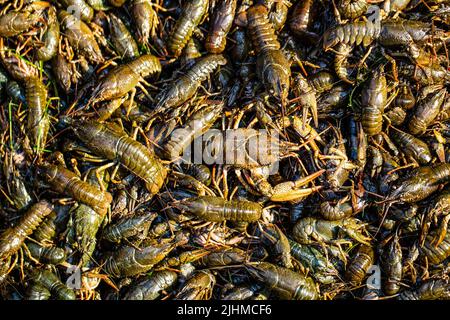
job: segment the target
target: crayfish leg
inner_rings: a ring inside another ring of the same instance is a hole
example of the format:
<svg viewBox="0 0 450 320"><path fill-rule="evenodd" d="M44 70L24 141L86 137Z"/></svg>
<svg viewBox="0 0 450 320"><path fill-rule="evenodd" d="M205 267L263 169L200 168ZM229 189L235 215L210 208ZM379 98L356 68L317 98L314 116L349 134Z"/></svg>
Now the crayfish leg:
<svg viewBox="0 0 450 320"><path fill-rule="evenodd" d="M442 220L437 231L437 235L436 236L433 240L432 243L436 249L439 245L440 245L445 238L447 233L448 224L450 219L450 215L446 215Z"/></svg>

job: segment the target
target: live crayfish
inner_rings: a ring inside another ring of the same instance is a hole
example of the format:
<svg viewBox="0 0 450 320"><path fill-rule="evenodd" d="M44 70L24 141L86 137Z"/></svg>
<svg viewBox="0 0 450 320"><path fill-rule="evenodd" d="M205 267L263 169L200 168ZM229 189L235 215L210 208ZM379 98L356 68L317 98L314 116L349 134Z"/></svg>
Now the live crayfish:
<svg viewBox="0 0 450 320"><path fill-rule="evenodd" d="M167 171L157 157L150 150L146 148L140 143L128 137L126 133L121 133L110 129L102 124L91 122L75 124L73 129L75 133L87 146L91 150L96 154L109 160L116 160L145 181L148 190L153 194L157 193L164 183L167 173Z"/></svg>
<svg viewBox="0 0 450 320"><path fill-rule="evenodd" d="M168 45L169 50L176 56L180 55L182 50L192 35L194 29L202 20L207 10L209 5L209 1L203 0L196 0L187 3L183 8L182 14L174 28L171 35Z"/></svg>
<svg viewBox="0 0 450 320"><path fill-rule="evenodd" d="M305 300L312 300L317 299L317 289L313 280L299 273L265 262L261 262L257 264L247 266L248 269L252 276L267 284L271 288L282 298L286 299Z"/></svg>
<svg viewBox="0 0 450 320"><path fill-rule="evenodd" d="M42 221L44 217L51 213L53 206L45 200L34 205L21 219L17 225L6 230L1 234L0 243L0 258L3 264L7 258L12 255L16 253L24 242L27 236L31 235L33 231L37 228Z"/></svg>
<svg viewBox="0 0 450 320"><path fill-rule="evenodd" d="M449 299L449 259L450 107L448 58L449 38L448 1L359 0L307 1L228 0L224 1L122 0L0 1L0 299L124 299L128 300L253 299Z"/></svg>
<svg viewBox="0 0 450 320"><path fill-rule="evenodd" d="M161 66L159 61L155 56L149 55L145 55L135 59L127 64L118 67L105 77L97 87L92 95L92 103L96 103L119 98L130 92L135 92L135 87L139 86L142 88L141 82L145 83L144 78L150 75L158 73L161 71Z"/></svg>

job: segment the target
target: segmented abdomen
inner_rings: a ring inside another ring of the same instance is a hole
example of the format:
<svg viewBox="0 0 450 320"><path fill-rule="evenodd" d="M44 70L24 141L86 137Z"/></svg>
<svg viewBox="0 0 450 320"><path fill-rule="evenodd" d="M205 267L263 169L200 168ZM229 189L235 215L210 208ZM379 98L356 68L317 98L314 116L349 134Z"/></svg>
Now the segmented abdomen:
<svg viewBox="0 0 450 320"><path fill-rule="evenodd" d="M204 196L196 198L190 198L185 200L180 203L180 208L183 209L196 216L207 221L218 222L226 220L250 222L258 220L261 217L263 209L261 205L255 202L234 200L228 201L220 197L208 196Z"/></svg>
<svg viewBox="0 0 450 320"><path fill-rule="evenodd" d="M410 290L406 290L400 293L398 297L399 300L436 300L442 297L449 296L450 290L448 280L438 279L430 279L421 284L420 288Z"/></svg>
<svg viewBox="0 0 450 320"><path fill-rule="evenodd" d="M52 205L46 201L41 201L30 208L20 220L16 226L9 228L3 232L0 236L0 260L6 259L17 251L21 246L25 240L27 236L31 235L33 232L42 221L44 217L51 213L53 209Z"/></svg>
<svg viewBox="0 0 450 320"><path fill-rule="evenodd" d="M348 203L343 203L341 204L339 203L335 205L328 201L324 202L320 205L320 212L324 219L329 220L340 220L347 217L351 216L353 212L353 210L352 206Z"/></svg>
<svg viewBox="0 0 450 320"><path fill-rule="evenodd" d="M145 181L148 191L152 194L156 194L163 184L167 175L167 171L158 158L146 147L137 141L129 137L124 133L120 133L112 130L105 126L99 123L89 122L84 122L74 126L74 131L80 140L84 142L88 148L98 155L106 158L110 160L117 160L136 175Z"/></svg>
<svg viewBox="0 0 450 320"><path fill-rule="evenodd" d="M57 217L57 216L56 212L52 211L45 219L36 229L33 233L33 238L39 242L45 242L52 241L56 235L56 226L55 221Z"/></svg>
<svg viewBox="0 0 450 320"><path fill-rule="evenodd" d="M207 79L207 78L218 66L225 65L227 62L223 55L219 54L218 55L212 54L205 57L200 60L190 69L186 75L191 81L199 83Z"/></svg>
<svg viewBox="0 0 450 320"><path fill-rule="evenodd" d="M56 55L58 48L60 37L60 28L59 23L57 19L56 9L52 5L48 12L48 27L46 32L44 36L44 46L38 49L36 53L39 60L45 61L49 61L51 59Z"/></svg>
<svg viewBox="0 0 450 320"><path fill-rule="evenodd" d="M362 97L362 123L364 131L368 136L379 134L382 130L383 118L383 114L387 99L386 84L386 78L380 73L375 73L371 79L363 92Z"/></svg>
<svg viewBox="0 0 450 320"><path fill-rule="evenodd" d="M365 0L341 0L339 3L339 10L342 15L346 18L353 19L357 18L366 13L367 10L369 5L367 1Z"/></svg>
<svg viewBox="0 0 450 320"><path fill-rule="evenodd" d="M117 157L123 165L146 182L146 187L151 194L156 194L163 185L167 175L167 171L158 158L154 155L143 145L127 136L123 136L117 143L117 150L116 148Z"/></svg>
<svg viewBox="0 0 450 320"><path fill-rule="evenodd" d="M268 18L268 11L264 5L253 5L248 11L248 26L251 38L254 44L255 49L258 55L261 51L268 50L280 50L280 44L277 39L273 26L270 22Z"/></svg>
<svg viewBox="0 0 450 320"><path fill-rule="evenodd" d="M132 71L138 75L142 77L146 77L152 74L155 74L161 72L162 68L159 59L155 56L148 54L139 57L127 64Z"/></svg>
<svg viewBox="0 0 450 320"><path fill-rule="evenodd" d="M29 111L28 112L28 128L32 145L32 146L37 148L37 151L42 150L45 145L49 128L50 125L46 107L47 99L47 90L44 84L37 78L31 78L25 81L26 87L26 98Z"/></svg>
<svg viewBox="0 0 450 320"><path fill-rule="evenodd" d="M53 246L49 247L45 247L40 245L33 242L27 243L27 247L33 257L38 260L42 263L51 264L58 264L64 261L66 257L64 249Z"/></svg>
<svg viewBox="0 0 450 320"><path fill-rule="evenodd" d="M208 0L192 0L187 3L183 8L182 13L175 26L171 36L168 42L168 49L172 52L174 56L179 56L187 43L191 37L193 32L195 28L201 21L203 17L206 13L208 8Z"/></svg>
<svg viewBox="0 0 450 320"><path fill-rule="evenodd" d="M219 3L211 22L210 32L209 33L206 41L205 46L208 51L212 53L220 53L225 50L226 42L226 37L232 26L237 4L237 0L225 0Z"/></svg>
<svg viewBox="0 0 450 320"><path fill-rule="evenodd" d="M173 285L176 281L178 277L177 273L173 271L168 270L164 270L153 273L150 278L145 277L130 288L124 297L124 300L154 300L159 296L161 291L166 289Z"/></svg>
<svg viewBox="0 0 450 320"><path fill-rule="evenodd" d="M197 112L191 117L189 119L184 127L176 129L171 133L169 141L164 145L163 150L166 157L170 160L174 160L178 158L194 139L210 128L214 123L222 112L223 103L220 102L204 108Z"/></svg>
<svg viewBox="0 0 450 320"><path fill-rule="evenodd" d="M201 258L197 263L204 266L213 267L231 265L236 265L244 262L246 257L246 252L238 248L233 248L229 250L220 251L216 252L212 252L206 256Z"/></svg>
<svg viewBox="0 0 450 320"><path fill-rule="evenodd" d="M381 132L382 124L382 119L384 107L380 105L369 104L363 107L362 118L362 122L364 130L368 135L373 135L377 134Z"/></svg>
<svg viewBox="0 0 450 320"><path fill-rule="evenodd" d="M163 91L161 96L155 108L154 113L161 112L170 108L178 106L185 102L192 97L200 86L202 81L206 80L210 73L214 71L218 66L225 65L228 61L221 55L216 55L212 54L200 59L186 74L181 77L171 86L167 90Z"/></svg>
<svg viewBox="0 0 450 320"><path fill-rule="evenodd" d="M75 300L76 298L74 291L65 286L61 281L55 274L48 270L34 270L31 277L34 281L41 284L54 294L58 299L63 300Z"/></svg>
<svg viewBox="0 0 450 320"><path fill-rule="evenodd" d="M428 235L422 248L421 247L421 252L423 256L427 257L429 263L435 264L439 264L450 256L450 234L448 231L443 241L436 247L434 246L433 241L436 235L433 233Z"/></svg>

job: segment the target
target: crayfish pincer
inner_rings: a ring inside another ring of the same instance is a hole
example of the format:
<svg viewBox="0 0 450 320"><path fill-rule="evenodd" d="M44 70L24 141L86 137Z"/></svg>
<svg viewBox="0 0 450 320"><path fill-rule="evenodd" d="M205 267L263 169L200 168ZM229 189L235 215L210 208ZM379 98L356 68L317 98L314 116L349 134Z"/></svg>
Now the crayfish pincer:
<svg viewBox="0 0 450 320"><path fill-rule="evenodd" d="M450 164L445 163L431 166L420 167L414 170L408 175L406 177L399 181L397 188L391 191L388 197L388 200L393 201L399 201L409 203L420 201L426 198L439 189L440 186L450 182Z"/></svg>

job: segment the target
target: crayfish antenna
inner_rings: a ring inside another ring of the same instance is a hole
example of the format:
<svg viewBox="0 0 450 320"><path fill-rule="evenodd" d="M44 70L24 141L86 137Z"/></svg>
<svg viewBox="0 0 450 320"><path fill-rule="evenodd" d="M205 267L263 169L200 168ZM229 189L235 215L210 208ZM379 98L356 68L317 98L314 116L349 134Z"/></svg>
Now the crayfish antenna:
<svg viewBox="0 0 450 320"><path fill-rule="evenodd" d="M379 226L374 236L375 237L377 236L386 218L390 208L394 202L395 201L389 200L390 202L389 201L386 207L386 204L387 200L380 202L383 203L383 216Z"/></svg>

